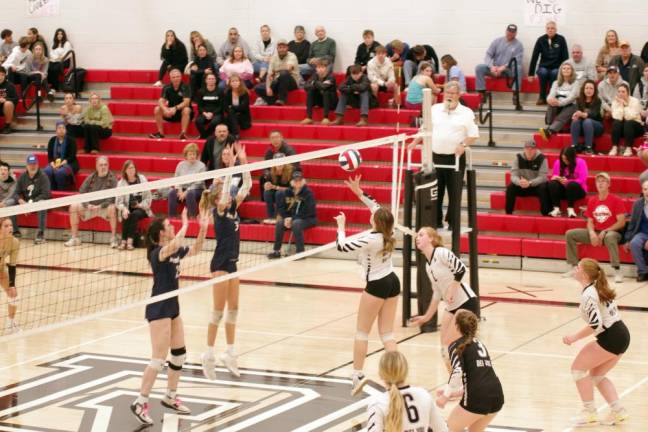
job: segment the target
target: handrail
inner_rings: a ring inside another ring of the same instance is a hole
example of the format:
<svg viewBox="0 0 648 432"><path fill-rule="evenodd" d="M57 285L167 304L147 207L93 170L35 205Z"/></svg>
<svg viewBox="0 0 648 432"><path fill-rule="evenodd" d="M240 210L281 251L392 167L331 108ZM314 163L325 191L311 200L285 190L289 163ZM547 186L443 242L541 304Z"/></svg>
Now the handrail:
<svg viewBox="0 0 648 432"><path fill-rule="evenodd" d="M71 57L71 68L74 79L74 98L78 98L80 93L79 90L79 85L78 80L76 74L77 65L76 58L76 54L74 50L69 50L61 61L63 63Z"/></svg>
<svg viewBox="0 0 648 432"><path fill-rule="evenodd" d="M492 97L492 93L489 91L487 91L482 94L482 99L479 106L479 120L482 125L488 121L488 129L489 135L488 146L492 147L495 146L495 142L493 139L493 120ZM484 105L487 101L488 107L486 111L484 109Z"/></svg>
<svg viewBox="0 0 648 432"><path fill-rule="evenodd" d="M522 109L520 102L519 93L520 95L521 80L519 76L518 64L517 60L514 56L509 62L507 66L510 71L511 69L511 75L506 75L506 82L507 86L513 90L514 104L516 110L521 111ZM515 88L512 84L516 83Z"/></svg>
<svg viewBox="0 0 648 432"><path fill-rule="evenodd" d="M46 82L42 81L40 86L37 87L36 82L32 80L22 92L22 101L25 111L29 111L35 104L36 108L36 115L37 123L36 130L41 131L44 129L41 123L40 108L40 104L43 99L40 92L46 92ZM31 88L35 88L35 97L29 104L27 101L27 97L29 93Z"/></svg>

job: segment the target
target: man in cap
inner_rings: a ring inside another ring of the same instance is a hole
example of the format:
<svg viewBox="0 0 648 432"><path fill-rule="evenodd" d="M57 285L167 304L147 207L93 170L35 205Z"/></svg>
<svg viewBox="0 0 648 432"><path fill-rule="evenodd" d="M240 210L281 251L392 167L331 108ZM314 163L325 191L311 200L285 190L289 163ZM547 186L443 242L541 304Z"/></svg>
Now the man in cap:
<svg viewBox="0 0 648 432"><path fill-rule="evenodd" d="M300 80L298 60L294 53L288 51L288 42L284 38L277 41L276 53L272 57L268 69L266 82L259 84L256 88L256 92L259 97L257 101L256 105L285 105L289 91L298 89Z"/></svg>
<svg viewBox="0 0 648 432"><path fill-rule="evenodd" d="M618 66L611 65L607 67L606 78L598 83L598 94L600 99L604 117L609 118L611 117L611 106L617 95L617 87L622 83L628 83L621 78Z"/></svg>
<svg viewBox="0 0 648 432"><path fill-rule="evenodd" d="M523 151L517 154L512 164L510 182L507 186L506 191L506 214L513 214L516 198L518 196L537 196L540 202L541 208L541 213L546 216L551 210L547 188L547 183L548 163L545 155L540 152L534 140L529 140L525 142Z"/></svg>
<svg viewBox="0 0 648 432"><path fill-rule="evenodd" d="M51 195L49 179L39 167L37 157L31 153L26 160L26 170L22 173L17 182L13 197L13 202L17 204L23 204L36 202L49 199ZM34 242L36 244L40 244L44 242L44 232L46 225L46 220L47 212L44 210L38 212L38 230ZM15 214L12 218L14 229L14 236L20 237L20 232L18 228L17 216Z"/></svg>
<svg viewBox="0 0 648 432"><path fill-rule="evenodd" d="M633 94L635 87L641 79L644 67L644 61L637 55L632 54L630 43L626 40L624 40L619 43L621 54L613 57L610 60L609 65L616 66L623 80L629 83L631 96Z"/></svg>

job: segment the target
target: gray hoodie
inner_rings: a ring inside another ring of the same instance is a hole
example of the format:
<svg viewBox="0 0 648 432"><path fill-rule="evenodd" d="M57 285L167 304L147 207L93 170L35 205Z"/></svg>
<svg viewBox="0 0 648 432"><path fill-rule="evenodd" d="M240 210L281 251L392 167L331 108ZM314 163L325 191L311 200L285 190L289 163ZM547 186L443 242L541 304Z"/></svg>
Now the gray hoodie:
<svg viewBox="0 0 648 432"><path fill-rule="evenodd" d="M17 182L11 173L10 174L6 181L0 181L0 202L6 205L11 205L16 203L8 202L14 194Z"/></svg>
<svg viewBox="0 0 648 432"><path fill-rule="evenodd" d="M598 83L598 95L602 102L602 109L605 111L611 111L611 107L612 103L616 97L617 92L617 88L619 84L623 83L628 84L620 76L616 84L611 84L608 78Z"/></svg>

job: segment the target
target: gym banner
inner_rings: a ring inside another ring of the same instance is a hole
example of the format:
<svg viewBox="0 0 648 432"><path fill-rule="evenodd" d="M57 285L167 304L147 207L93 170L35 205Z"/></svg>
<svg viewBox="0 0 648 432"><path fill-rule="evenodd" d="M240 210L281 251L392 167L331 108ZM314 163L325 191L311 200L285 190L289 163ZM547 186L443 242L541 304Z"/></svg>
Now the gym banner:
<svg viewBox="0 0 648 432"><path fill-rule="evenodd" d="M28 17L41 17L58 16L60 7L60 0L27 0L28 8Z"/></svg>
<svg viewBox="0 0 648 432"><path fill-rule="evenodd" d="M560 25L561 24L566 24L566 0L524 0L524 22L526 26L544 26L545 23L549 21L553 21Z"/></svg>

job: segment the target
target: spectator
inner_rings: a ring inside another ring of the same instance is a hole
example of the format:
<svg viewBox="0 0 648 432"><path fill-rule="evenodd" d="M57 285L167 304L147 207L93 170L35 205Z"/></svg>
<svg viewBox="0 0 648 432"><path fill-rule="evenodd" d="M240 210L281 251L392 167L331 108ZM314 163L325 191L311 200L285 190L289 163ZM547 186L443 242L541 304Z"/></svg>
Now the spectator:
<svg viewBox="0 0 648 432"><path fill-rule="evenodd" d="M90 97L90 103L83 115L83 125L85 141L85 152L95 154L99 152L99 147L100 140L109 138L112 134L113 117L109 109L106 105L101 103L101 99L96 93L92 93Z"/></svg>
<svg viewBox="0 0 648 432"><path fill-rule="evenodd" d="M320 61L326 61L329 66L329 70L332 71L336 55L336 41L327 37L326 31L323 26L317 26L314 32L317 39L310 44L309 57L307 61L310 66L310 70L305 74L301 73L304 75L309 76L315 73L315 65Z"/></svg>
<svg viewBox="0 0 648 432"><path fill-rule="evenodd" d="M491 43L486 53L484 64L477 65L475 69L476 81L476 91L483 93L486 91L485 80L485 76L499 77L502 76L513 76L517 75L517 79L514 83L514 89L520 90L522 74L522 62L524 51L522 43L516 38L517 34L517 26L514 24L509 24L506 29L505 36L497 38ZM514 98L513 103L518 110L522 108L514 93ZM517 64L517 71L511 70L513 58Z"/></svg>
<svg viewBox="0 0 648 432"><path fill-rule="evenodd" d="M234 136L238 139L241 130L246 130L252 127L250 108L250 99L248 89L243 84L240 77L234 73L230 78L228 87L225 96L224 108L226 112L229 128Z"/></svg>
<svg viewBox="0 0 648 432"><path fill-rule="evenodd" d="M110 225L111 232L110 243L111 248L117 248L119 245L119 240L116 236L117 218L114 198L106 198L88 202L72 204L69 209L70 215L71 236L63 245L69 247L80 246L82 242L78 235L79 225L79 220L86 221L98 217L108 221ZM96 170L86 178L79 190L80 194L93 192L115 188L117 185L117 180L114 174L109 170L109 159L105 156L100 156L96 158Z"/></svg>
<svg viewBox="0 0 648 432"><path fill-rule="evenodd" d="M197 181L187 184L177 185L169 189L168 204L168 215L173 218L177 216L177 204L183 201L190 217L196 217L198 214L198 205L202 193L204 189L204 181ZM194 143L190 143L184 147L183 152L184 160L178 163L175 170L175 177L200 173L206 171L206 165L198 159L199 147Z"/></svg>
<svg viewBox="0 0 648 432"><path fill-rule="evenodd" d="M595 81L588 79L582 84L579 96L576 103L577 111L573 114L571 126L572 147L578 152L583 152L590 154L594 154L594 137L601 136L604 130L602 119L602 106L600 98L598 96L597 87ZM584 145L579 144L580 134L584 135Z"/></svg>
<svg viewBox="0 0 648 432"><path fill-rule="evenodd" d="M628 84L620 77L619 70L616 66L613 65L608 67L607 75L606 79L598 83L598 93L602 103L603 114L605 118L610 118L612 114L612 102L616 99L618 86L623 83Z"/></svg>
<svg viewBox="0 0 648 432"><path fill-rule="evenodd" d="M155 121L158 131L148 136L153 139L160 139L164 138L163 129L163 121L176 123L181 122L181 132L179 136L180 140L187 140L187 129L193 116L193 111L191 107L191 92L189 86L182 82L182 75L179 69L173 69L169 74L171 82L163 88L162 93L157 105L154 110Z"/></svg>
<svg viewBox="0 0 648 432"><path fill-rule="evenodd" d="M49 181L47 177L39 167L37 157L31 153L26 160L26 169L20 176L17 181L13 196L11 200L12 205L19 204L24 204L46 200L51 197ZM33 243L40 244L44 242L44 232L46 225L47 210L38 211L38 229ZM21 234L18 227L17 215L11 216L14 229L14 237L20 238Z"/></svg>
<svg viewBox="0 0 648 432"><path fill-rule="evenodd" d="M272 130L269 135L270 147L266 151L264 155L264 160L268 160L273 159L276 154L280 153L286 156L292 156L296 154L294 148L287 143L279 130ZM292 163L294 171L301 171L301 167L299 162ZM261 183L264 181L263 178L268 178L270 173L270 169L265 169L264 172Z"/></svg>
<svg viewBox="0 0 648 432"><path fill-rule="evenodd" d="M281 258L280 251L285 230L291 229L296 249L296 253L300 253L305 250L304 243L304 231L309 228L315 226L317 222L316 215L316 202L314 194L308 187L301 171L294 171L290 183L290 187L284 191L284 199L277 203L277 211L278 215L275 227L275 239L273 250L267 257L271 259Z"/></svg>
<svg viewBox="0 0 648 432"><path fill-rule="evenodd" d="M555 21L548 21L545 25L545 29L546 33L538 38L535 44L532 55L528 73L528 81L533 82L533 76L537 73L539 81L539 97L535 105L545 105L547 102L547 92L559 73L559 69L564 62L569 59L569 53L566 40L563 36L557 33L557 27Z"/></svg>
<svg viewBox="0 0 648 432"><path fill-rule="evenodd" d="M567 212L568 217L573 218L577 217L574 207L576 201L584 198L587 193L587 183L588 169L585 160L577 156L574 148L570 146L562 148L559 157L554 163L551 176L548 185L550 203L553 208L549 215L553 217L557 217L561 216L560 201L566 198L568 207Z"/></svg>
<svg viewBox="0 0 648 432"><path fill-rule="evenodd" d="M387 55L393 63L395 67L402 67L409 53L410 49L408 44L397 39L395 39L386 45Z"/></svg>
<svg viewBox="0 0 648 432"><path fill-rule="evenodd" d="M596 59L596 67L598 74L600 80L604 80L608 71L609 62L611 58L620 54L619 40L617 32L611 29L607 31L603 47L600 49Z"/></svg>
<svg viewBox="0 0 648 432"><path fill-rule="evenodd" d="M403 71L405 86L408 86L413 76L417 73L419 64L424 61L430 63L434 69L433 73L435 72L439 72L439 60L435 51L430 45L424 44L426 45L416 45L409 50L403 65Z"/></svg>
<svg viewBox="0 0 648 432"><path fill-rule="evenodd" d="M231 56L235 47L239 46L243 49L245 56L254 60L252 51L248 45L243 39L240 35L238 31L235 27L231 27L228 31L228 36L226 40L219 49L217 57L217 64L222 65L225 61L225 60Z"/></svg>
<svg viewBox="0 0 648 432"><path fill-rule="evenodd" d="M267 170L269 173L268 178L263 182L262 191L262 198L266 205L266 219L263 220L263 224L275 225L277 221L277 213L278 209L277 203L283 200L285 191L290 187L290 182L292 178L293 168L293 164L285 164L283 165L277 165ZM273 154L273 159L278 159L286 157L283 153L278 152Z"/></svg>
<svg viewBox="0 0 648 432"><path fill-rule="evenodd" d="M631 252L635 264L637 268L637 282L643 282L648 281L648 266L646 260L646 256L648 249L648 216L646 215L648 211L648 180L644 180L641 184L642 190L642 197L636 200L633 205L630 220L626 231L625 232L623 244L625 250ZM0 167L0 175L3 174Z"/></svg>
<svg viewBox="0 0 648 432"><path fill-rule="evenodd" d="M288 46L288 50L296 55L299 66L300 75L304 76L305 73L307 77L311 70L308 60L310 49L310 42L305 39L305 29L301 24L294 27L294 39L289 42Z"/></svg>
<svg viewBox="0 0 648 432"><path fill-rule="evenodd" d="M645 64L648 64L648 42L646 42L643 47L641 53L641 57Z"/></svg>
<svg viewBox="0 0 648 432"><path fill-rule="evenodd" d="M161 48L160 56L162 63L159 70L158 79L154 86L159 87L163 86L162 80L167 72L170 73L173 69L177 69L180 71L184 71L188 63L187 51L185 46L182 41L179 40L173 30L168 30L165 34L165 41Z"/></svg>
<svg viewBox="0 0 648 432"><path fill-rule="evenodd" d="M460 88L460 92L463 96L467 91L466 82L465 76L463 72L458 66L457 62L451 54L447 54L441 57L441 64L442 68L446 70L446 82L454 81L458 82Z"/></svg>
<svg viewBox="0 0 648 432"><path fill-rule="evenodd" d="M47 148L48 164L43 170L49 180L52 190L70 190L75 182L74 175L79 171L79 166L76 155L77 151L76 140L66 134L65 122L59 120L56 124L56 135L49 140Z"/></svg>
<svg viewBox="0 0 648 432"><path fill-rule="evenodd" d="M13 197L16 186L16 180L14 177L9 164L1 160L0 161L0 208L9 207L7 206L15 205L15 202L13 202Z"/></svg>
<svg viewBox="0 0 648 432"><path fill-rule="evenodd" d="M191 61L195 61L198 56L198 47L202 45L206 46L207 54L208 56L216 60L217 55L213 45L209 40L204 38L200 32L194 30L190 34L190 41L191 49L190 51Z"/></svg>
<svg viewBox="0 0 648 432"><path fill-rule="evenodd" d="M227 125L223 124L216 125L216 127L214 135L208 138L205 143L201 155L201 160L206 166L208 171L223 168L221 164L221 154L223 149L234 144L235 140L234 136L230 135Z"/></svg>
<svg viewBox="0 0 648 432"><path fill-rule="evenodd" d="M26 37L21 37L18 46L16 46L2 65L6 70L9 76L9 80L16 84L20 84L24 86L26 83L26 78L30 70L33 59L32 53L29 49L29 39Z"/></svg>
<svg viewBox="0 0 648 432"><path fill-rule="evenodd" d="M549 201L548 197L547 186L548 163L546 157L538 150L534 140L529 140L525 142L523 152L517 154L512 164L510 182L506 188L506 214L513 214L516 198L518 196L537 196L540 202L542 216L545 216L549 214L550 209L548 205Z"/></svg>
<svg viewBox="0 0 648 432"><path fill-rule="evenodd" d="M49 95L51 101L56 91L60 91L60 80L64 69L70 66L69 60L64 61L65 58L73 48L67 37L65 30L61 28L56 30L51 51L49 55L49 63L47 76L50 88Z"/></svg>
<svg viewBox="0 0 648 432"><path fill-rule="evenodd" d="M225 89L232 75L236 74L241 79L245 82L247 88L251 88L253 85L252 81L253 77L253 66L249 59L245 55L244 51L242 47L236 46L232 51L232 53L228 59L224 62L220 69L220 76L221 80L220 85L222 89Z"/></svg>
<svg viewBox="0 0 648 432"><path fill-rule="evenodd" d="M29 48L33 53L33 49L35 44L40 42L44 48L44 54L46 57L49 55L46 42L42 35L40 35L38 30L34 27L27 30L27 36L30 44Z"/></svg>
<svg viewBox="0 0 648 432"><path fill-rule="evenodd" d="M645 118L648 114L645 110L648 110L648 64L645 64L643 71L643 75L641 79L635 89L632 96L636 98L640 101L643 111L641 116Z"/></svg>
<svg viewBox="0 0 648 432"><path fill-rule="evenodd" d="M84 129L82 124L83 120L83 114L81 105L75 102L74 93L65 93L64 102L59 111L60 115L66 126L67 135L73 138L80 138L84 136Z"/></svg>
<svg viewBox="0 0 648 432"><path fill-rule="evenodd" d="M390 59L386 58L387 54L387 50L384 47L380 46L375 49L376 56L367 63L367 74L374 97L377 97L379 91L388 91L392 92L396 91L396 80L394 72L394 67Z"/></svg>
<svg viewBox="0 0 648 432"><path fill-rule="evenodd" d="M350 76L346 78L339 88L340 92L339 100L336 109L336 118L333 124L338 125L343 124L343 119L347 106L350 105L355 108L360 108L360 119L356 126L360 127L368 125L368 115L370 104L370 82L366 75L363 74L361 65L353 65L350 69Z"/></svg>
<svg viewBox="0 0 648 432"><path fill-rule="evenodd" d="M316 72L305 85L305 89L307 93L306 110L307 114L305 119L300 124L313 124L313 106L319 106L323 108L323 118L321 124L326 125L331 124L328 118L330 110L335 108L337 101L336 81L334 75L328 71L328 65L324 62L319 62L316 67Z"/></svg>
<svg viewBox="0 0 648 432"><path fill-rule="evenodd" d="M426 62L421 62L419 65L419 69L418 74L414 76L410 82L405 102L405 107L409 109L414 109L421 110L423 101L423 89L428 88L432 89L432 92L435 96L441 93L441 89L436 86L432 78L433 74L433 68L431 64Z"/></svg>
<svg viewBox="0 0 648 432"><path fill-rule="evenodd" d="M609 154L613 156L619 154L626 156L632 156L632 150L635 140L644 134L644 129L641 117L641 105L639 100L629 95L630 93L628 84L623 83L617 86L617 96L612 105L612 115L613 121L611 134L613 146ZM622 137L624 141L624 146L619 145Z"/></svg>
<svg viewBox="0 0 648 432"><path fill-rule="evenodd" d="M0 65L4 62L11 53L14 48L19 45L13 41L13 32L8 29L4 29L0 34L0 38L3 42L0 42Z"/></svg>
<svg viewBox="0 0 648 432"><path fill-rule="evenodd" d="M644 67L644 63L640 56L632 54L630 45L628 41L622 41L620 44L620 54L611 58L609 64L617 67L622 78L625 81L629 84L630 94L631 94L641 79Z"/></svg>
<svg viewBox="0 0 648 432"><path fill-rule="evenodd" d="M205 77L205 84L198 92L196 97L198 108L198 115L195 121L196 127L198 129L201 139L207 139L214 131L217 125L224 122L224 98L222 92L218 89L216 77L213 73L208 73Z"/></svg>
<svg viewBox="0 0 648 432"><path fill-rule="evenodd" d="M189 66L190 84L191 95L197 95L198 91L203 86L206 74L213 74L216 79L217 68L214 58L208 55L207 49L203 44L197 48L197 55L193 63Z"/></svg>
<svg viewBox="0 0 648 432"><path fill-rule="evenodd" d="M288 51L288 42L284 39L280 39L277 43L276 52L272 57L268 69L266 82L258 85L255 91L259 97L254 105L263 105L268 104L285 105L288 96L288 92L299 88L300 77L298 63L295 54Z"/></svg>
<svg viewBox="0 0 648 432"><path fill-rule="evenodd" d="M376 48L381 44L375 40L373 30L369 30L364 30L362 35L363 41L357 48L355 57L354 64L362 66L363 70L366 70L366 67L370 60L374 59Z"/></svg>
<svg viewBox="0 0 648 432"><path fill-rule="evenodd" d="M152 196L150 190L145 191L117 197L116 202L117 216L122 222L122 230L121 241L117 248L121 250L134 250L134 240L139 237L138 232L138 224L144 218L154 216L151 210ZM121 178L116 186L120 188L147 182L146 177L138 172L135 165L132 160L127 160L124 164L121 173Z"/></svg>
<svg viewBox="0 0 648 432"><path fill-rule="evenodd" d="M595 246L605 245L609 253L611 264L615 272L614 283L623 283L623 276L620 270L619 252L618 248L623 238L621 232L624 228L626 223L625 214L625 206L620 197L610 193L610 176L605 172L601 172L596 175L597 196L593 196L588 200L587 209L585 213L587 220L587 228L580 228L568 230L565 235L567 254L567 262L572 268L562 276L565 277L572 277L578 262L578 256L577 243L588 244Z"/></svg>
<svg viewBox="0 0 648 432"><path fill-rule="evenodd" d="M597 81L597 74L596 69L593 63L583 57L583 50L580 44L573 44L571 51L572 56L570 60L574 68L576 74L576 78L578 82L579 89L586 80L590 80Z"/></svg>
<svg viewBox="0 0 648 432"><path fill-rule="evenodd" d="M23 77L22 88L25 89L27 84L31 82L34 82L38 89L42 84L46 86L49 63L49 59L45 56L44 52L45 48L43 44L38 42L34 44L32 51L32 63L28 66L29 71L25 80Z"/></svg>
<svg viewBox="0 0 648 432"><path fill-rule="evenodd" d="M253 66L254 72L258 77L260 81L264 81L266 77L266 73L268 70L269 64L276 51L276 47L271 38L271 30L269 26L264 24L260 28L260 40L258 40L253 51L253 56L255 60Z"/></svg>
<svg viewBox="0 0 648 432"><path fill-rule="evenodd" d="M13 122L15 110L18 102L18 97L15 86L10 82L7 79L6 69L0 65L0 116L5 117L5 123L0 132L3 134L10 134L12 131L11 123Z"/></svg>
<svg viewBox="0 0 648 432"><path fill-rule="evenodd" d="M571 119L577 109L576 102L579 92L579 87L574 68L571 62L566 61L560 67L557 78L553 83L547 99L545 102L549 105L547 109L546 118L546 123L548 127L540 129L540 133L544 140L548 141L553 134L560 132L563 128Z"/></svg>

